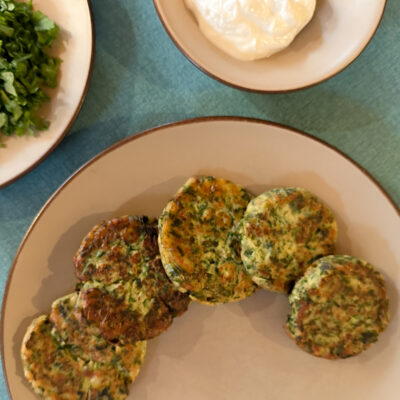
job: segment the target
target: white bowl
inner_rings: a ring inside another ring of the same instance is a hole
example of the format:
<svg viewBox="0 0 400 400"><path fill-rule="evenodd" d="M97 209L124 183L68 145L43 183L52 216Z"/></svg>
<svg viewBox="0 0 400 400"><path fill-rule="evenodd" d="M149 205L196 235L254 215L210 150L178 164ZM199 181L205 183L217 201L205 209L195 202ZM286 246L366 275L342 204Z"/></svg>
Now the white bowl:
<svg viewBox="0 0 400 400"><path fill-rule="evenodd" d="M194 17L186 7L183 0L153 0L161 21L170 37L187 58L199 68L214 78L224 83L238 88L263 92L282 92L302 89L329 79L344 69L361 54L373 36L381 20L387 0L318 0L315 15L311 21L287 49L268 58L256 61L240 61L229 56L210 43L201 32Z"/></svg>
<svg viewBox="0 0 400 400"><path fill-rule="evenodd" d="M3 364L11 400L33 400L37 399L23 375L20 351L23 336L33 317L49 312L52 301L74 289L76 281L72 259L84 235L96 224L105 219L126 214L159 216L166 203L189 176L203 174L220 176L243 185L256 195L276 186L301 186L315 193L333 210L339 225L338 251L366 259L378 267L387 280L392 320L376 344L360 355L346 360L330 361L314 357L300 350L285 333L283 328L289 308L287 296L262 290L244 301L212 307L192 303L184 315L176 319L168 331L148 343L148 353L141 372L131 388L129 399L228 400L394 400L399 398L400 354L400 312L398 303L400 290L400 255L399 248L400 226L399 209L371 176L344 155L323 142L296 130L263 121L234 118L203 118L160 127L126 139L107 149L84 166L65 183L44 206L29 229L16 255L5 290L0 328L0 336Z"/></svg>
<svg viewBox="0 0 400 400"><path fill-rule="evenodd" d="M43 107L40 114L51 123L49 129L38 133L34 136L26 135L21 137L0 135L5 147L0 149L0 188L10 184L31 170L49 155L67 133L78 115L87 91L93 63L94 47L94 36L90 2L86 0L34 0L34 10L40 10L56 23L60 29L59 36L50 51L52 55L60 57L62 61L60 66L59 81L56 89L45 90L51 98L50 102Z"/></svg>

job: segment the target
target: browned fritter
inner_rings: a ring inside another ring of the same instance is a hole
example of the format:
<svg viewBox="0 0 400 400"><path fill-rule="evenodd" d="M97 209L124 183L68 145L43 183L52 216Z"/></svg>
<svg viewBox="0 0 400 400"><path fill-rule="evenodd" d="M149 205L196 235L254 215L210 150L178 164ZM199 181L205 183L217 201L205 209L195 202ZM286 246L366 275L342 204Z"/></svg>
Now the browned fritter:
<svg viewBox="0 0 400 400"><path fill-rule="evenodd" d="M161 263L157 241L157 221L144 217L125 216L108 221L96 226L85 238L74 259L77 276L82 282L77 303L77 314L82 324L89 320L95 325L104 339L126 343L131 343L152 338L160 334L170 326L174 318L187 310L190 300L187 294L179 292L168 278Z"/></svg>
<svg viewBox="0 0 400 400"><path fill-rule="evenodd" d="M173 319L173 315L165 304L155 297L152 306L145 315L138 310L134 310L114 292L111 293L107 292L107 288L87 288L81 292L80 299L80 304L82 315L84 319L93 323L98 327L103 338L112 341L119 340L123 342L135 342L144 337L149 339L159 335L171 325ZM122 286L121 292L125 291L126 286Z"/></svg>
<svg viewBox="0 0 400 400"><path fill-rule="evenodd" d="M389 305L384 277L374 266L367 262L351 256L343 255L331 255L315 261L307 270L304 276L298 281L289 297L291 309L286 326L287 332L300 348L316 356L330 359L347 358L358 354L370 347L372 343L376 342L379 336L386 328L390 320Z"/></svg>
<svg viewBox="0 0 400 400"><path fill-rule="evenodd" d="M96 346L96 337L91 338L89 332L83 332L83 337L78 343L68 344L64 342L58 334L54 334L54 327L46 314L35 319L26 332L21 349L21 354L25 376L36 393L46 400L110 399L123 400L129 395L129 385L136 377L144 360L146 349L146 342L138 342L133 345L123 346L115 346L108 343L103 350L98 348L96 352L96 360L87 357L89 353L88 346ZM67 296L59 300L64 303L68 303L71 299ZM66 319L73 316L67 311ZM101 350L104 354L104 358L100 357ZM101 338L98 344L103 346Z"/></svg>
<svg viewBox="0 0 400 400"><path fill-rule="evenodd" d="M126 279L135 278L143 270L143 264L152 260L159 255L157 242L158 234L157 225L156 221L144 216L123 216L123 217L111 219L93 227L91 231L85 236L76 254L73 259L77 278L81 281L95 281L107 283L112 283L122 279Z"/></svg>

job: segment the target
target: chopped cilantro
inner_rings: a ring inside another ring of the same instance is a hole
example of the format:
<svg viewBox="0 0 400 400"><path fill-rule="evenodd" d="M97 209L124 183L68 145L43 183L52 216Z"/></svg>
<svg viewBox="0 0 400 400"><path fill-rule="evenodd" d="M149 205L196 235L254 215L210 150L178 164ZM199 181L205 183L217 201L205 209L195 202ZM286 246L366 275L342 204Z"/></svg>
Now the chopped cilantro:
<svg viewBox="0 0 400 400"><path fill-rule="evenodd" d="M42 90L43 86L56 87L60 60L49 56L45 53L46 48L52 44L56 38L59 30L58 26L40 11L33 11L32 1L25 3L12 0L0 0L0 134L10 136L14 134L21 136L27 133L33 134L35 130L45 130L49 123L38 116L37 112L44 102L49 101L49 97Z"/></svg>
<svg viewBox="0 0 400 400"><path fill-rule="evenodd" d="M377 341L378 337L378 333L374 331L366 331L362 333L361 341L366 344L369 343L373 343Z"/></svg>
<svg viewBox="0 0 400 400"><path fill-rule="evenodd" d="M247 257L251 257L253 253L253 250L251 249L247 249L244 251L244 255Z"/></svg>
<svg viewBox="0 0 400 400"><path fill-rule="evenodd" d="M299 212L305 207L306 203L306 202L303 195L299 194L294 198L294 199L290 201L289 205L293 211L294 212L298 213Z"/></svg>

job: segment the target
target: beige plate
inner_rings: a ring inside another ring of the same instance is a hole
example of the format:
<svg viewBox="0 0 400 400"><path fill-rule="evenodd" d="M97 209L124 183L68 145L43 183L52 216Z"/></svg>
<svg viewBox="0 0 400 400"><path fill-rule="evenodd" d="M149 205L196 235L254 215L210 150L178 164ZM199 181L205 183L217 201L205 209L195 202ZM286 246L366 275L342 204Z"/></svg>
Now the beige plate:
<svg viewBox="0 0 400 400"><path fill-rule="evenodd" d="M209 42L200 31L193 16L186 8L183 0L154 0L158 14L167 32L178 47L194 64L214 78L230 85L244 89L265 92L281 92L301 89L321 82L334 76L351 63L364 49L376 31L384 11L386 0L317 0L317 7L315 15L309 24L286 50L267 59L251 62L239 61L225 54Z"/></svg>
<svg viewBox="0 0 400 400"><path fill-rule="evenodd" d="M212 307L192 304L187 313L177 319L166 333L149 342L147 359L128 399L255 400L360 400L397 399L400 394L398 379L400 375L400 329L398 305L400 285L400 254L399 250L400 224L399 211L382 189L368 174L338 151L300 132L266 122L234 118L212 118L189 121L159 128L138 136L128 138L105 151L76 173L46 204L29 230L17 254L9 279L3 306L2 325L4 365L12 400L34 400L35 396L23 378L19 352L22 337L32 318L48 311L54 299L72 290L75 282L71 259L85 233L95 224L103 219L128 213L158 216L175 191L193 174L212 174L230 179L246 187L256 194L274 186L289 185L303 186L320 196L334 211L339 222L340 234L339 251L365 258L379 267L387 279L391 304L392 322L377 344L357 358L334 362L315 358L300 350L285 334L283 328L288 309L287 296L262 291L240 303Z"/></svg>
<svg viewBox="0 0 400 400"><path fill-rule="evenodd" d="M55 90L47 90L52 100L43 107L42 114L51 124L48 130L38 133L35 137L29 136L18 137L14 136L8 138L1 134L1 139L6 147L0 149L0 188L11 183L29 171L47 156L57 145L69 130L79 111L86 93L92 65L94 40L92 19L89 0L33 0L34 8L42 11L60 26L60 35L51 50L51 54L59 56L62 60L59 83Z"/></svg>

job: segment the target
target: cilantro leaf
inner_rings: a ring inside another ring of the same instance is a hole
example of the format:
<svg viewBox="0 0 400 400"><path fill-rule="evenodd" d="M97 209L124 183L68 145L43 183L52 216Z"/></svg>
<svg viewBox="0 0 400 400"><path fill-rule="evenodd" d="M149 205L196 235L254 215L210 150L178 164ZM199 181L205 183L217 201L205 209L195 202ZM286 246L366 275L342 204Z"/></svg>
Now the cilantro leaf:
<svg viewBox="0 0 400 400"><path fill-rule="evenodd" d="M49 124L37 115L37 112L44 102L50 100L43 90L44 86L54 88L57 84L57 80L60 62L58 58L51 57L46 52L47 48L56 40L59 32L58 26L40 11L33 11L32 2L20 2L13 0L0 0L0 146L1 144L1 134L10 136L14 134L18 135L31 134L36 130L47 129Z"/></svg>
<svg viewBox="0 0 400 400"><path fill-rule="evenodd" d="M33 15L33 20L36 33L37 32L39 44L43 46L47 46L51 44L56 38L59 30L58 26L45 15L40 11L36 11Z"/></svg>

